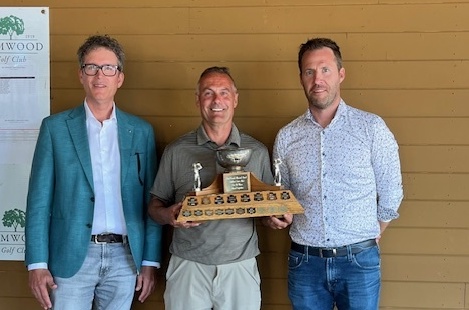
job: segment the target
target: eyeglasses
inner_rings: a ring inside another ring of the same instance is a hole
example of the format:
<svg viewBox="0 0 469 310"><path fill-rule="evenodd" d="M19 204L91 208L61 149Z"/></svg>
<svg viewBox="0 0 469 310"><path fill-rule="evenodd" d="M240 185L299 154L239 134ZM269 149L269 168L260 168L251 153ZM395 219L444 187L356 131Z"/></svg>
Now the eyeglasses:
<svg viewBox="0 0 469 310"><path fill-rule="evenodd" d="M106 64L101 66L94 64L85 64L81 66L81 68L86 75L91 76L95 76L98 72L100 68L102 72L105 76L115 76L117 72L121 70L121 68L117 65L110 65Z"/></svg>

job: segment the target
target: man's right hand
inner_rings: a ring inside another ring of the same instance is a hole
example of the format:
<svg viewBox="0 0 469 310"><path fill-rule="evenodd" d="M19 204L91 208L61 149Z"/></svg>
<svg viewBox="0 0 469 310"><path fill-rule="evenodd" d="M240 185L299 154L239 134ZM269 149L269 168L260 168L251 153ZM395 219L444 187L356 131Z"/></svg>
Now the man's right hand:
<svg viewBox="0 0 469 310"><path fill-rule="evenodd" d="M189 228L199 226L202 222L177 222L177 218L182 207L182 202L177 203L167 207L157 198L154 195L151 200L149 205L148 212L151 218L159 224L164 225L168 224L176 228Z"/></svg>
<svg viewBox="0 0 469 310"><path fill-rule="evenodd" d="M49 291L58 287L54 282L53 278L49 270L45 269L35 269L29 271L29 286L33 294L40 304L43 309L48 309L52 308L52 305L49 294Z"/></svg>

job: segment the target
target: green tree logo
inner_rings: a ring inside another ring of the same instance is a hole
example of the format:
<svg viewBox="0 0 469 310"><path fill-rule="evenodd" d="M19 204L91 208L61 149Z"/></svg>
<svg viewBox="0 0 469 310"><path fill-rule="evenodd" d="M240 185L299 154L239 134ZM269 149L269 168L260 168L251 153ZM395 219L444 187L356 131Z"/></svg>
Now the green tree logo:
<svg viewBox="0 0 469 310"><path fill-rule="evenodd" d="M15 16L11 15L6 17L0 18L0 34L5 35L9 35L11 40L14 33L16 33L16 35L20 35L24 33L24 24L23 20Z"/></svg>
<svg viewBox="0 0 469 310"><path fill-rule="evenodd" d="M16 233L17 231L18 226L19 226L23 228L25 227L25 219L26 213L22 210L16 208L14 209L5 211L2 221L4 226L7 227L13 227L15 231Z"/></svg>

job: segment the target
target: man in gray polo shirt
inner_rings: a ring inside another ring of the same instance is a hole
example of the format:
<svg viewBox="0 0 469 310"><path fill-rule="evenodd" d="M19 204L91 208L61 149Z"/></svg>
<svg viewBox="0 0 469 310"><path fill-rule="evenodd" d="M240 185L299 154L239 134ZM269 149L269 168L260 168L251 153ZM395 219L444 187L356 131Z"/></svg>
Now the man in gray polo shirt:
<svg viewBox="0 0 469 310"><path fill-rule="evenodd" d="M200 163L203 168L200 172L201 188L208 187L219 173L223 173L224 169L216 163L216 150L223 147L240 147L253 149L251 160L245 168L265 183L272 184L273 180L268 151L262 143L239 131L233 122L234 111L238 103L238 93L234 81L226 67L212 67L205 70L199 78L196 95L196 104L200 111L203 122L197 129L186 134L167 146L163 154L155 181L151 191L152 199L149 205L149 215L159 224L168 224L174 227L173 239L169 249L172 254L166 275L165 308L171 310L203 309L244 310L260 310L260 279L255 256L259 255L258 242L255 222L253 218L216 220L201 222L176 222L176 218L181 208L181 202L184 196L193 189L194 182L193 163Z"/></svg>

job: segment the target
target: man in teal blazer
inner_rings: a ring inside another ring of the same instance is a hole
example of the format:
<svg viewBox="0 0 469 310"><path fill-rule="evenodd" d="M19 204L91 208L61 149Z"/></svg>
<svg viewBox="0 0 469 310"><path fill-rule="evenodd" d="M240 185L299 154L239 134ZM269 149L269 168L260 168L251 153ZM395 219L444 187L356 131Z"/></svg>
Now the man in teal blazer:
<svg viewBox="0 0 469 310"><path fill-rule="evenodd" d="M139 301L143 302L154 289L154 269L159 266L161 237L161 227L146 216L150 189L156 173L156 155L154 134L150 124L137 117L119 110L114 104L114 96L124 79L123 68L124 54L119 42L107 36L92 36L85 41L78 51L80 66L79 77L86 94L85 102L76 108L53 115L44 119L41 126L33 161L27 201L26 226L26 262L29 272L29 282L32 292L44 309L65 310L100 309L130 309L135 289L140 292Z"/></svg>

